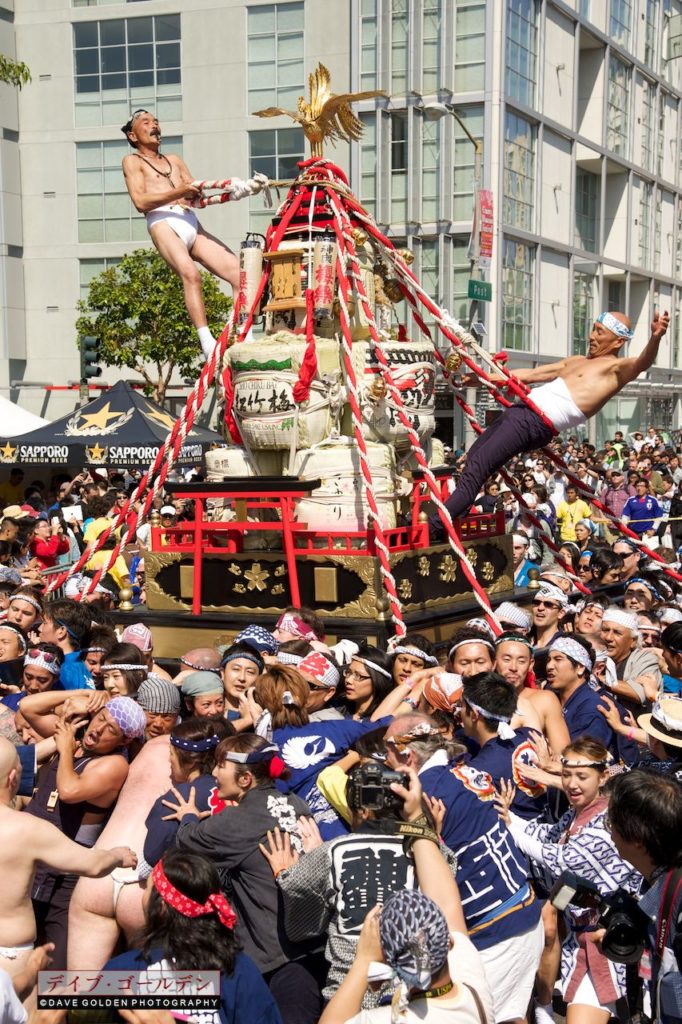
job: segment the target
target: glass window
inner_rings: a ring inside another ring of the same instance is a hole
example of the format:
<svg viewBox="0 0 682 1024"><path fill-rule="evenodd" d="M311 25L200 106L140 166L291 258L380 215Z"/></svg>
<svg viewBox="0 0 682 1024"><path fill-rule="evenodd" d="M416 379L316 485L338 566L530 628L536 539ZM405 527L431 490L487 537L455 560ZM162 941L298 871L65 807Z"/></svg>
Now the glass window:
<svg viewBox="0 0 682 1024"><path fill-rule="evenodd" d="M486 4L480 0L457 0L455 28L455 92L483 91L485 76L485 46Z"/></svg>
<svg viewBox="0 0 682 1024"><path fill-rule="evenodd" d="M391 221L398 223L405 223L407 212L407 187L408 147L407 116L405 112L395 112L390 116L391 136Z"/></svg>
<svg viewBox="0 0 682 1024"><path fill-rule="evenodd" d="M403 95L407 90L408 44L409 19L408 12L408 0L391 0L391 92Z"/></svg>
<svg viewBox="0 0 682 1024"><path fill-rule="evenodd" d="M305 138L301 128L283 128L260 130L249 132L250 166L263 172L272 180L286 180L294 178L298 173L297 163L305 158ZM272 218L272 212L263 207L262 197L256 196L249 200L250 206L250 230L264 232Z"/></svg>
<svg viewBox="0 0 682 1024"><path fill-rule="evenodd" d="M376 217L377 150L377 115L373 112L359 114L364 129L360 142L360 190L359 195L360 201L365 208Z"/></svg>
<svg viewBox="0 0 682 1024"><path fill-rule="evenodd" d="M615 41L626 48L629 45L632 14L632 0L611 0L610 34Z"/></svg>
<svg viewBox="0 0 682 1024"><path fill-rule="evenodd" d="M440 195L440 132L441 122L428 121L422 118L422 205L421 220L425 222L434 222L439 218Z"/></svg>
<svg viewBox="0 0 682 1024"><path fill-rule="evenodd" d="M148 239L145 220L134 208L127 193L121 169L121 159L131 151L126 140L119 141L76 143L78 231L79 242L90 243L143 241ZM166 149L182 156L182 139L178 137L169 137L163 140Z"/></svg>
<svg viewBox="0 0 682 1024"><path fill-rule="evenodd" d="M529 231L533 231L534 187L534 153L536 128L526 120L507 110L505 121L503 221L509 225Z"/></svg>
<svg viewBox="0 0 682 1024"><path fill-rule="evenodd" d="M678 277L682 276L682 197L678 197L677 205L676 260L675 264L676 276ZM676 321L679 318L675 317Z"/></svg>
<svg viewBox="0 0 682 1024"><path fill-rule="evenodd" d="M526 244L505 238L503 245L503 285L502 308L503 346L508 349L529 351L531 347L532 329L534 269L534 249Z"/></svg>
<svg viewBox="0 0 682 1024"><path fill-rule="evenodd" d="M90 283L93 279L105 270L110 268L120 263L120 258L101 258L99 259L83 259L79 260L80 293L80 300L87 300Z"/></svg>
<svg viewBox="0 0 682 1024"><path fill-rule="evenodd" d="M300 0L294 3L279 3L247 8L248 56L248 111L252 112L273 105L295 107L299 96L304 92L304 3Z"/></svg>
<svg viewBox="0 0 682 1024"><path fill-rule="evenodd" d="M435 93L441 84L440 77L440 47L442 8L442 0L423 0L422 55L422 93Z"/></svg>
<svg viewBox="0 0 682 1024"><path fill-rule="evenodd" d="M538 5L537 0L507 0L506 47L506 89L510 98L529 107L534 106L536 79L537 47L537 29Z"/></svg>
<svg viewBox="0 0 682 1024"><path fill-rule="evenodd" d="M362 90L371 90L377 88L378 41L377 36L377 0L362 0L361 7L361 57L360 80Z"/></svg>
<svg viewBox="0 0 682 1024"><path fill-rule="evenodd" d="M422 239L420 244L421 254L420 279L422 286L428 295L432 297L439 305L443 299L441 286L439 278L439 241L437 237L432 239ZM435 328L435 321L429 311L421 310L426 325L431 329L433 339L441 333Z"/></svg>
<svg viewBox="0 0 682 1024"><path fill-rule="evenodd" d="M131 109L142 107L152 110L161 121L180 120L182 115L180 14L74 24L73 28L75 84L75 120L78 127L124 123Z"/></svg>
<svg viewBox="0 0 682 1024"><path fill-rule="evenodd" d="M645 21L645 32L644 63L652 67L656 66L658 31L658 11L659 5L658 0L646 0L646 6L644 15Z"/></svg>
<svg viewBox="0 0 682 1024"><path fill-rule="evenodd" d="M470 276L470 262L468 255L469 235L457 235L452 237L453 288L452 311L454 317L463 323L468 321L468 310L469 306L468 293L468 283Z"/></svg>
<svg viewBox="0 0 682 1024"><path fill-rule="evenodd" d="M585 355L587 351L587 341L594 318L594 276L576 272L574 276L573 299L573 326L572 355Z"/></svg>
<svg viewBox="0 0 682 1024"><path fill-rule="evenodd" d="M655 215L654 224L654 272L660 272L661 254L662 220L663 198L664 192L659 188L656 191Z"/></svg>
<svg viewBox="0 0 682 1024"><path fill-rule="evenodd" d="M471 221L473 214L473 186L475 163L475 147L458 122L453 118L454 148L453 173L453 221ZM484 105L477 104L457 109L459 116L475 139L482 143L484 123Z"/></svg>
<svg viewBox="0 0 682 1024"><path fill-rule="evenodd" d="M575 246L593 252L598 252L600 181L600 176L578 168L576 172L575 234Z"/></svg>
<svg viewBox="0 0 682 1024"><path fill-rule="evenodd" d="M644 80L642 87L642 103L640 121L640 145L641 163L647 170L652 171L653 151L654 105L656 88L654 83Z"/></svg>
<svg viewBox="0 0 682 1024"><path fill-rule="evenodd" d="M607 147L614 153L624 157L628 155L629 98L630 92L630 79L631 67L611 54L609 65L608 99L607 110Z"/></svg>
<svg viewBox="0 0 682 1024"><path fill-rule="evenodd" d="M648 268L650 258L651 210L653 194L653 187L651 183L640 180L639 185L638 237L638 262L640 266Z"/></svg>
<svg viewBox="0 0 682 1024"><path fill-rule="evenodd" d="M680 326L682 319L681 315L673 315L673 335L672 342L671 365L674 369L680 367ZM679 311L681 299L679 288L675 293L675 300L672 308Z"/></svg>

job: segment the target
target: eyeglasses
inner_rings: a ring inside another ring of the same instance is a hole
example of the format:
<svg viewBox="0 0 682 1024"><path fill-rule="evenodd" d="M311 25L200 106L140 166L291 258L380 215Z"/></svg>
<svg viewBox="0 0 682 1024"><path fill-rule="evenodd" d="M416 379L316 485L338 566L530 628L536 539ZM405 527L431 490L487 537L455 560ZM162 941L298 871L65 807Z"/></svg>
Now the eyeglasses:
<svg viewBox="0 0 682 1024"><path fill-rule="evenodd" d="M32 659L40 658L49 664L57 662L57 656L51 652L45 651L38 648L32 648L27 652L28 656Z"/></svg>
<svg viewBox="0 0 682 1024"><path fill-rule="evenodd" d="M556 603L551 601L547 601L540 599L542 600L535 600L533 603L534 607L542 607L550 609L558 609L561 607Z"/></svg>
<svg viewBox="0 0 682 1024"><path fill-rule="evenodd" d="M361 675L354 670L349 669L346 674L346 679L354 679L357 681L371 681L371 676L367 675Z"/></svg>

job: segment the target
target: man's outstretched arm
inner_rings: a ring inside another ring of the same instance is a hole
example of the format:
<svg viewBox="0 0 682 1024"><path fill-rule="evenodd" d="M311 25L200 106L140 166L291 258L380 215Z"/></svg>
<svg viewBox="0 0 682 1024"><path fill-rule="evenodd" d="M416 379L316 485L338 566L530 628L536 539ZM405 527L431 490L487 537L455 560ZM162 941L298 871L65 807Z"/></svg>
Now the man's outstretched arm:
<svg viewBox="0 0 682 1024"><path fill-rule="evenodd" d="M618 366L618 371L620 387L632 381L641 373L649 369L655 362L661 341L667 331L669 323L669 314L667 310L661 314L656 312L652 321L650 337L645 347L638 356L621 360Z"/></svg>
<svg viewBox="0 0 682 1024"><path fill-rule="evenodd" d="M568 358L526 369L515 369L509 372L520 381L527 384L538 384L550 382L560 376L572 359L581 357ZM507 378L500 374L490 374L491 379L494 384L499 386L506 383ZM475 374L471 373L466 376L466 383L472 386L481 382Z"/></svg>

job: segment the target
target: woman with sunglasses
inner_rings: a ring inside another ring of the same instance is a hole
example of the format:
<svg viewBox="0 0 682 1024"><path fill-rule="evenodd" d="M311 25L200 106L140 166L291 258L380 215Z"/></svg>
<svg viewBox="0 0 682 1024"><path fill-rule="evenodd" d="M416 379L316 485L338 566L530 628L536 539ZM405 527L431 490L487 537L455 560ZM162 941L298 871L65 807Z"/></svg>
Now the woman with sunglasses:
<svg viewBox="0 0 682 1024"><path fill-rule="evenodd" d="M235 931L239 919L223 894L219 872L207 857L174 849L158 862L147 882L143 898L145 922L140 948L131 950L113 958L105 964L104 970L135 972L157 970L189 972L196 971L215 971L220 973L219 1007L216 1015L221 1024L239 1024L243 1021L253 1021L259 1024L281 1024L281 1018L273 998L252 959L240 950ZM205 1012L198 1016L205 1020Z"/></svg>
<svg viewBox="0 0 682 1024"><path fill-rule="evenodd" d="M562 872L568 870L596 886L603 897L623 888L634 895L638 895L642 877L628 862L621 859L609 832L606 819L608 800L602 791L609 778L608 767L611 757L605 746L589 737L581 737L565 747L561 757L561 786L571 808L556 824L544 824L522 819L508 809L516 789L509 784L502 784L498 808L503 819L509 826L518 847L545 875L545 886L549 890ZM566 1024L607 1024L612 1016L624 1021L630 1019L626 998L626 968L607 959L590 936L597 926L598 911L569 906L564 913L567 932L562 948L560 988L567 1006ZM550 1006L536 1008L536 1022L546 1024L554 1019Z"/></svg>
<svg viewBox="0 0 682 1024"><path fill-rule="evenodd" d="M218 814L201 820L193 790L186 800L175 786L172 790L173 799L166 802L170 814L180 821L176 842L180 850L204 854L212 860L228 890L238 918L237 937L262 974L279 1008L284 1024L316 1024L322 1010L321 987L326 968L319 940L313 944L293 943L286 936L280 894L268 863L259 848L264 836L276 828L288 832L297 851L302 851L298 822L299 816L309 816L309 807L294 794L284 795L276 786L276 781L287 778L288 772L275 743L249 733L243 733L223 739L216 748L214 774L220 799L232 803ZM254 1020L247 1013L243 1020Z"/></svg>

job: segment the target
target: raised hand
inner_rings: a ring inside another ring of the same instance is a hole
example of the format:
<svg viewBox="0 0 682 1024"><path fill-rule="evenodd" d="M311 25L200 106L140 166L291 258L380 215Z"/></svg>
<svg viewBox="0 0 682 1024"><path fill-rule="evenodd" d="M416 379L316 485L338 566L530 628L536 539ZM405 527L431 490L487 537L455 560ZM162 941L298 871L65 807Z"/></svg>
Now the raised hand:
<svg viewBox="0 0 682 1024"><path fill-rule="evenodd" d="M267 831L266 836L268 845L259 842L259 849L268 862L275 878L283 871L288 869L299 861L299 853L291 847L291 838L288 832L283 832L276 826L272 831Z"/></svg>

